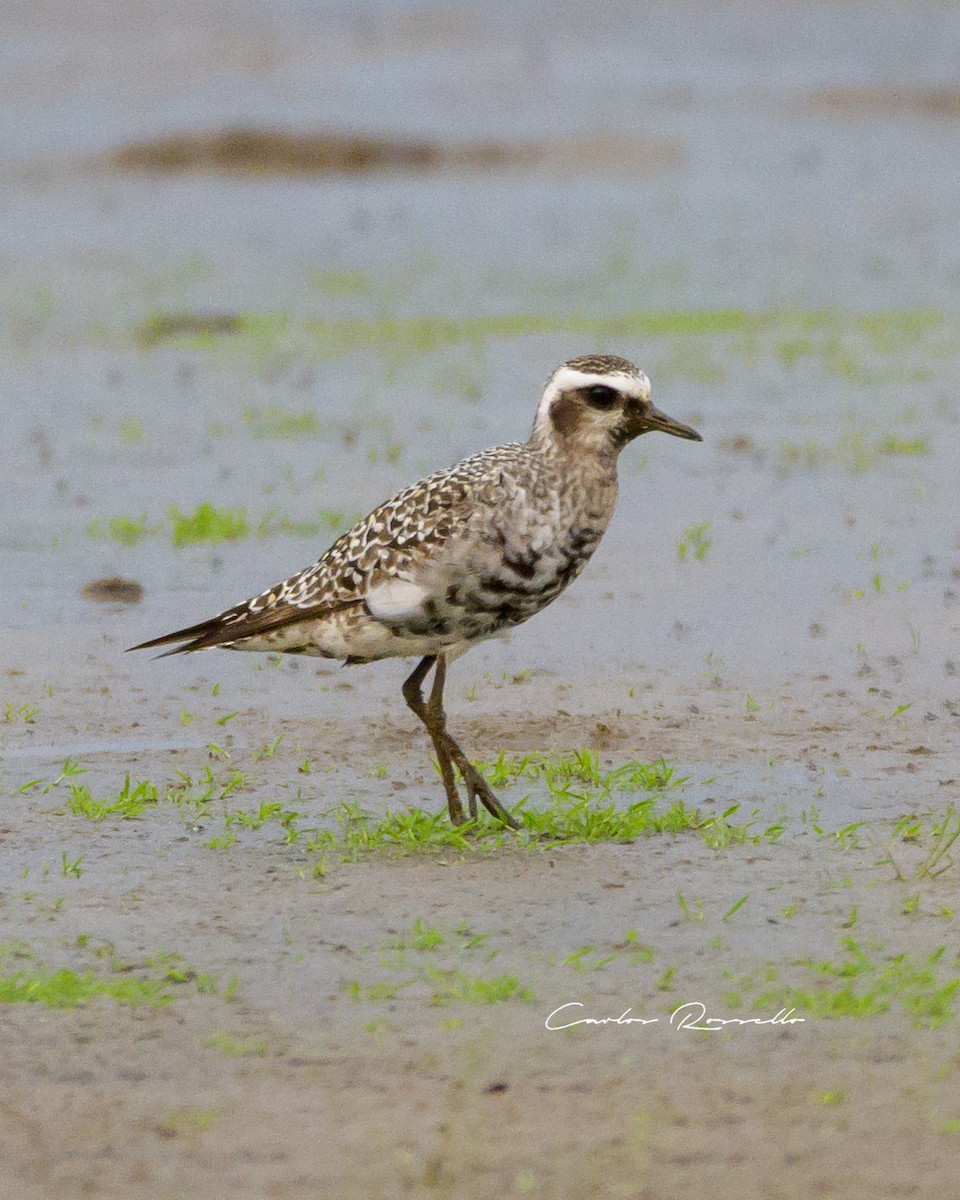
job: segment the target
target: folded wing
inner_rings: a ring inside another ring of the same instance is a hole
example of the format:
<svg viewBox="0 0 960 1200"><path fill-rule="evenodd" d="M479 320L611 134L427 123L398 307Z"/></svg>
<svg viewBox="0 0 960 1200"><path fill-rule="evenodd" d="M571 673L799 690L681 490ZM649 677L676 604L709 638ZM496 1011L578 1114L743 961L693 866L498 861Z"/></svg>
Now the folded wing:
<svg viewBox="0 0 960 1200"><path fill-rule="evenodd" d="M397 494L340 537L314 564L283 582L203 622L139 643L133 650L173 646L166 654L188 653L217 646L234 646L298 623L312 623L347 609L362 607L375 619L389 625L406 623L421 616L429 599L428 590L414 579L458 528L462 527L472 509L472 494L487 459L496 451L476 456L477 470L463 472L475 460L467 460L458 467L435 473Z"/></svg>

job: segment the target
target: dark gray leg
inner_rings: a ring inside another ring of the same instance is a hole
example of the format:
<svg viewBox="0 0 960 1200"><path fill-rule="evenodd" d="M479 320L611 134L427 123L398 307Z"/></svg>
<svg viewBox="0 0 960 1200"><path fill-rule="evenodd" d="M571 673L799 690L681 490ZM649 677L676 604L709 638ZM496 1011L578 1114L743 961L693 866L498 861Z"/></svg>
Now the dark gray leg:
<svg viewBox="0 0 960 1200"><path fill-rule="evenodd" d="M446 662L442 654L438 657L434 683L428 706L428 713L433 721L435 730L444 740L450 756L460 771L467 788L470 819L476 819L478 797L491 814L510 828L519 829L519 825L502 805L484 778L470 762L446 728L446 720L442 705L442 694L445 681Z"/></svg>
<svg viewBox="0 0 960 1200"><path fill-rule="evenodd" d="M402 691L407 704L426 728L433 743L446 793L451 820L456 825L462 825L466 819L454 777L453 764L458 768L467 788L470 816L475 819L477 812L477 797L492 815L512 829L521 827L501 804L487 782L468 759L447 730L443 702L443 693L446 671L446 661L442 654L438 656L425 656L404 683ZM421 689L424 679L435 664L437 669L428 704L424 703Z"/></svg>
<svg viewBox="0 0 960 1200"><path fill-rule="evenodd" d="M446 719L443 707L443 694L446 672L446 661L442 654L437 657L433 684L425 712L425 721L438 754L438 760L445 785L448 789L447 776L449 772L450 784L455 790L455 780L446 731ZM470 793L469 798L469 811L470 819L475 820L477 815L475 797Z"/></svg>
<svg viewBox="0 0 960 1200"><path fill-rule="evenodd" d="M421 688L424 678L438 660L435 656L425 656L404 683L402 689L406 703L425 726L433 743L447 797L449 814L454 825L462 825L466 819L456 784L449 752L443 730L442 696L443 676L442 667L438 665L438 677L440 681L439 696L435 680L429 707L424 704ZM438 707L440 714L439 726L434 714ZM441 657L438 664L443 664Z"/></svg>

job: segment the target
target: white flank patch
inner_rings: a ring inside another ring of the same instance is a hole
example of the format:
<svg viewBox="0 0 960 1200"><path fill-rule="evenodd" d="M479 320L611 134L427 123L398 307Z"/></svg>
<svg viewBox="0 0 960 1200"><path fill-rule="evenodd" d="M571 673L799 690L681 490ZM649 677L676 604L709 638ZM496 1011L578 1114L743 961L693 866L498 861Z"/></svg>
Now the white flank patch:
<svg viewBox="0 0 960 1200"><path fill-rule="evenodd" d="M375 618L386 623L401 623L424 615L424 603L429 595L428 590L411 581L398 578L391 578L377 584L366 594L365 601L368 609Z"/></svg>

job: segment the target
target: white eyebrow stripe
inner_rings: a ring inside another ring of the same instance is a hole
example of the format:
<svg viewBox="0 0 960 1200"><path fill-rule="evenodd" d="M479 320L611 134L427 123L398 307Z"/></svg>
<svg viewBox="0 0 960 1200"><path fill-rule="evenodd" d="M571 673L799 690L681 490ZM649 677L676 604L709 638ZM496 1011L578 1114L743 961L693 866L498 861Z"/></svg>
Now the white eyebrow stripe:
<svg viewBox="0 0 960 1200"><path fill-rule="evenodd" d="M623 374L603 374L591 373L568 367L562 367L553 376L551 383L556 386L562 391L600 385L620 387L631 384L640 384L640 379L635 376Z"/></svg>
<svg viewBox="0 0 960 1200"><path fill-rule="evenodd" d="M544 400L548 406L556 397L564 392L595 386L613 387L625 394L645 399L649 397L649 382L646 375L608 374L600 374L582 371L565 366L557 370L549 382L544 395Z"/></svg>

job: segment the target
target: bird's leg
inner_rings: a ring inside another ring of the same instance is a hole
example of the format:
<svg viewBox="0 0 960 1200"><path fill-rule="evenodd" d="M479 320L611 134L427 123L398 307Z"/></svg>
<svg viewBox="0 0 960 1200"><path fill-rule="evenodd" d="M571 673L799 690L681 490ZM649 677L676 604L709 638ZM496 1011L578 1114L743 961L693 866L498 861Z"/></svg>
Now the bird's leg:
<svg viewBox="0 0 960 1200"><path fill-rule="evenodd" d="M477 797L491 814L510 828L519 829L519 825L502 805L484 778L468 759L446 728L446 719L442 704L442 697L446 671L446 658L442 654L438 656L434 682L426 712L431 722L428 726L436 746L438 737L444 741L449 756L459 769L467 788L470 817L475 820L477 813Z"/></svg>
<svg viewBox="0 0 960 1200"><path fill-rule="evenodd" d="M502 805L488 783L467 758L453 738L447 732L446 739L451 757L464 778L473 807L475 807L475 797L479 797L485 808L496 818L512 829L519 830L521 826Z"/></svg>
<svg viewBox="0 0 960 1200"><path fill-rule="evenodd" d="M443 708L443 692L446 674L446 659L442 653L437 656L434 680L429 699L427 703L425 721L437 748L438 756L441 760L441 771L444 769L443 761L453 777L450 752L448 744L450 740L446 730L446 715ZM468 782L468 812L471 820L476 820L477 814L476 795Z"/></svg>
<svg viewBox="0 0 960 1200"><path fill-rule="evenodd" d="M442 690L445 667L443 658L429 655L424 657L403 684L402 691L406 703L425 726L434 745L447 798L450 817L454 825L462 825L466 819L456 784L447 742L443 729ZM421 688L424 678L436 662L439 684L439 694L436 679L431 695L430 707L424 704ZM433 712L438 707L440 711L440 722L438 726ZM439 698L434 702L435 694Z"/></svg>

